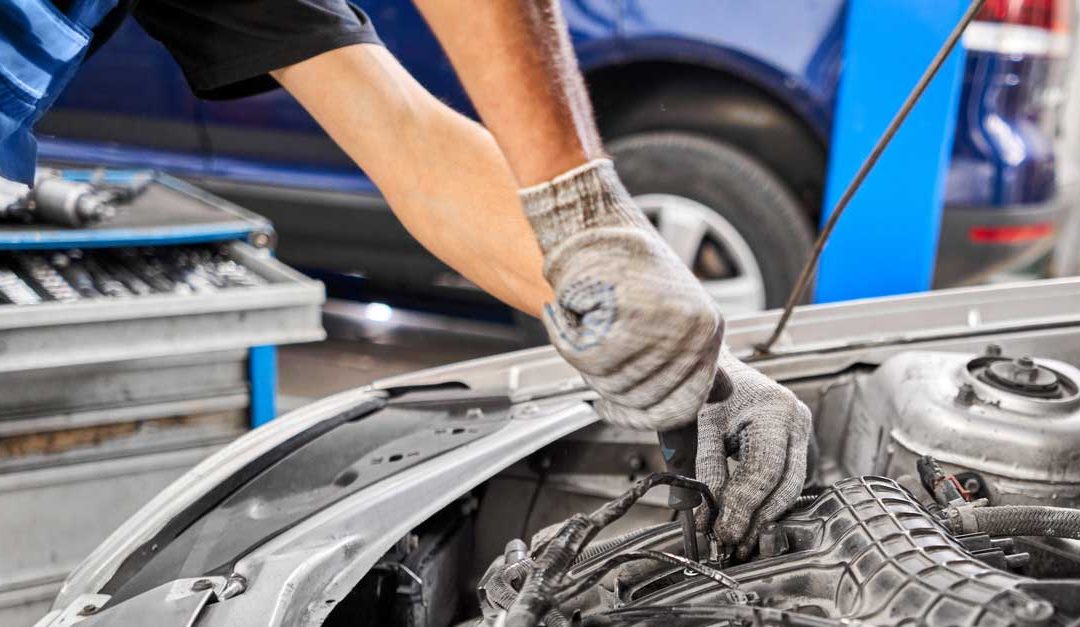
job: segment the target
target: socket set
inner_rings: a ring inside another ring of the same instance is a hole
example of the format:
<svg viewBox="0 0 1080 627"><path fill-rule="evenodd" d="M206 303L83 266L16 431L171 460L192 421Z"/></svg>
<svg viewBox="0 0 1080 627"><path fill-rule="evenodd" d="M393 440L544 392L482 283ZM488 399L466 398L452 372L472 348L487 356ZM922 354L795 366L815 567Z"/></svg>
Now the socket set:
<svg viewBox="0 0 1080 627"><path fill-rule="evenodd" d="M17 251L0 253L0 305L32 305L44 302L73 302L97 299L124 299L156 294L208 294L226 290L267 285L267 280L230 257L228 249L220 245L137 248L79 249L61 251Z"/></svg>

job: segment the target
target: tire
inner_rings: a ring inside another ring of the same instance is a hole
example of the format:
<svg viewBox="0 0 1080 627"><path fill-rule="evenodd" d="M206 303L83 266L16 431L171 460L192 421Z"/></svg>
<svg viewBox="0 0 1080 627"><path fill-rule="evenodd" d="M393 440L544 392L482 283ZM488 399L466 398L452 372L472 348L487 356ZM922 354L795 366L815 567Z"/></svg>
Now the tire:
<svg viewBox="0 0 1080 627"><path fill-rule="evenodd" d="M744 152L718 140L680 132L642 132L609 141L607 148L624 183L632 195L663 194L690 199L716 212L734 228L749 247L756 261L764 287L766 308L775 308L783 305L812 247L814 231L803 209L783 183L770 171Z"/></svg>

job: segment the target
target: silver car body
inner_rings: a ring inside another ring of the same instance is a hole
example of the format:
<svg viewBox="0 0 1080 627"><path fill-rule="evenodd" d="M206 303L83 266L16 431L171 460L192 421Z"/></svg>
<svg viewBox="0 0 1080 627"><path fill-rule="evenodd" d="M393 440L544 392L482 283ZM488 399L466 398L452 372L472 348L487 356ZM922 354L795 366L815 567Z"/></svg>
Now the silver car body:
<svg viewBox="0 0 1080 627"><path fill-rule="evenodd" d="M598 420L588 401L591 395L574 372L549 346L441 367L383 380L373 385L331 396L295 411L235 441L169 486L108 538L69 576L51 611L37 627L68 625L240 626L317 625L395 542L431 515L513 463L552 442ZM304 519L239 559L230 579L225 577L175 581L101 612L85 611L86 606L100 607L109 598L98 593L126 558L183 510L249 462L291 438L343 412L386 395L389 389L450 382L462 382L475 391L512 398L514 402L505 428L393 474ZM855 364L880 364L886 357L911 348L976 352L992 340L1013 354L1036 353L1044 357L1076 361L1080 335L1080 279L1062 279L805 307L800 309L772 355L755 359L755 366L782 382L837 373ZM778 317L775 311L729 320L727 341L736 353L749 358L754 345L767 337ZM214 592L225 601L206 604Z"/></svg>

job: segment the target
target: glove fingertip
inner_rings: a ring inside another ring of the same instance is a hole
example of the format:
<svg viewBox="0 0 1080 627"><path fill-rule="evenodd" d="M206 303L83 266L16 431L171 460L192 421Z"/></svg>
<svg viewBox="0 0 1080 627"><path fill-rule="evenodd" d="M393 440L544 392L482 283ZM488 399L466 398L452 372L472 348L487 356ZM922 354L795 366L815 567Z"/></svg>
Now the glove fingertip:
<svg viewBox="0 0 1080 627"><path fill-rule="evenodd" d="M752 554L756 544L753 542L746 542L739 545L736 551L736 556L739 560L744 561L748 560Z"/></svg>
<svg viewBox="0 0 1080 627"><path fill-rule="evenodd" d="M749 518L725 502L725 509L721 518L718 524L717 534L721 542L726 545L735 545L741 542L746 534L749 526Z"/></svg>

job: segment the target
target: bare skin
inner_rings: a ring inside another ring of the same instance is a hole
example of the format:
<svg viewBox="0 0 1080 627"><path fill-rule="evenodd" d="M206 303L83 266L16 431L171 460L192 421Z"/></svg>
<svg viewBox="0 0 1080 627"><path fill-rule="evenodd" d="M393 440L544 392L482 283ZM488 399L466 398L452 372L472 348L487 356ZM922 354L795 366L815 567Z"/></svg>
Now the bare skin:
<svg viewBox="0 0 1080 627"><path fill-rule="evenodd" d="M551 289L541 274L542 258L535 236L524 215L516 191L518 186L502 152L489 131L441 103L416 82L388 51L381 46L364 44L340 48L271 73L308 111L331 137L375 182L397 216L410 233L433 254L493 296L536 317L553 297Z"/></svg>
<svg viewBox="0 0 1080 627"><path fill-rule="evenodd" d="M468 12L446 0L415 0L447 52L487 129L446 107L419 85L383 47L368 45L343 47L272 73L380 188L401 223L431 252L493 296L536 317L554 295L541 273L542 259L535 237L523 214L515 190L547 180L603 154L590 103L557 2L550 0L514 0L470 3Z"/></svg>
<svg viewBox="0 0 1080 627"><path fill-rule="evenodd" d="M542 183L590 160L604 156L589 97L572 48L566 24L557 0L506 0L463 3L451 0L413 0L441 43L486 127L493 133L521 187Z"/></svg>

